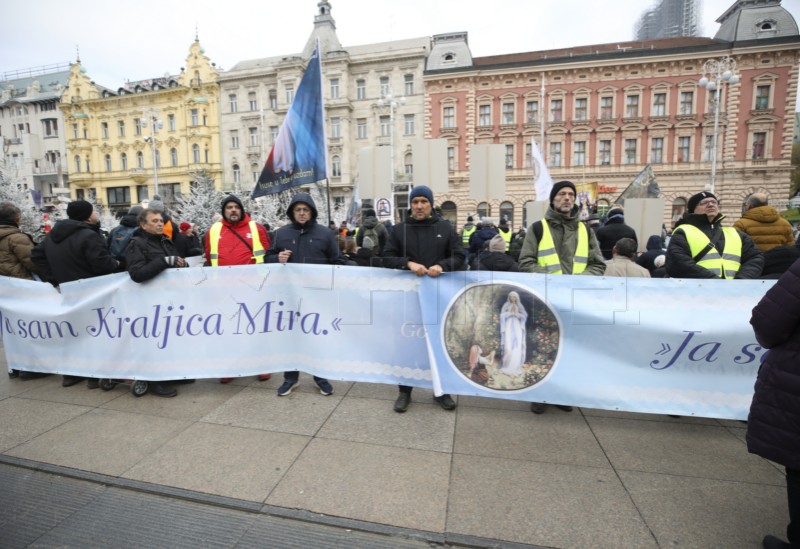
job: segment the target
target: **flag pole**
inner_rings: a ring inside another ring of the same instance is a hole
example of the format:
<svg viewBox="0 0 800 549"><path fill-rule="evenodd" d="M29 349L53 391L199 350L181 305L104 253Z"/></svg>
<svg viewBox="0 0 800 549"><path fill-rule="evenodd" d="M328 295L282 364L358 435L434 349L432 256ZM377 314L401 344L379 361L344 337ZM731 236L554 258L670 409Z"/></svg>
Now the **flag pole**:
<svg viewBox="0 0 800 549"><path fill-rule="evenodd" d="M329 224L332 219L331 201L330 182L327 168L329 165L327 135L326 127L324 123L325 109L325 101L323 80L322 61L323 53L320 46L320 41L318 37L315 40L315 44L318 54L318 61L320 68L320 79L319 83L320 89L320 96L323 106L323 139L325 160L326 172L325 184L327 203L327 215Z"/></svg>

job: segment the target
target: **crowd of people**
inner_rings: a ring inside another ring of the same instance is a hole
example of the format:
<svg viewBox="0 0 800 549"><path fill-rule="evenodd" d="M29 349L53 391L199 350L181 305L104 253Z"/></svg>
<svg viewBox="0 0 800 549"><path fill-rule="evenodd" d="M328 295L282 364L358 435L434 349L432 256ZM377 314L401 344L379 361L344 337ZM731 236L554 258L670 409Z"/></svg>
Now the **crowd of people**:
<svg viewBox="0 0 800 549"><path fill-rule="evenodd" d="M644 253L638 253L637 232L625 223L624 207L611 208L603 225L581 221L575 184L567 180L553 184L544 218L514 233L506 220L484 217L476 224L471 216L460 232L436 210L433 192L423 184L412 187L407 218L393 227L378 220L372 207L363 208L359 227L318 224L318 210L310 194L297 193L286 210L287 224L271 232L250 218L238 196L225 197L211 227L201 239L190 221L176 222L158 199L150 201L147 208L134 205L107 236L103 236L94 206L80 199L67 204L67 219L60 220L39 244L19 229L21 210L9 202L0 203L0 275L48 282L54 285L124 271L138 284L154 278L167 269L187 267L194 256L208 267L270 263L306 263L402 269L422 278L465 269L561 275L692 278L699 279L780 278L754 310L752 322L759 344L770 350L759 372L747 435L749 450L785 466L790 510L789 543L800 544L800 374L800 250L789 223L778 215L762 193L747 198L742 217L729 227L713 192L701 191L689 198L686 214L668 235L649 235ZM519 367L525 359L525 338L521 336L504 343L501 363L509 369ZM516 302L510 298L503 310L503 319L524 336L524 319ZM150 393L164 398L177 395L176 383L195 381L150 382ZM393 411L404 414L411 404L412 387L400 385ZM276 394L286 397L298 385L299 371L287 371ZM454 410L458 404L449 394L433 397L444 410ZM327 379L313 376L321 395L332 395L335 390ZM25 380L49 374L11 370L8 375ZM764 541L765 547L791 547L770 535ZM62 386L77 385L86 378L63 375ZM529 407L534 414L544 414L547 404L532 402ZM90 390L99 386L97 378L86 380ZM564 411L573 411L571 406L558 405ZM271 374L261 374L259 380L269 379Z"/></svg>

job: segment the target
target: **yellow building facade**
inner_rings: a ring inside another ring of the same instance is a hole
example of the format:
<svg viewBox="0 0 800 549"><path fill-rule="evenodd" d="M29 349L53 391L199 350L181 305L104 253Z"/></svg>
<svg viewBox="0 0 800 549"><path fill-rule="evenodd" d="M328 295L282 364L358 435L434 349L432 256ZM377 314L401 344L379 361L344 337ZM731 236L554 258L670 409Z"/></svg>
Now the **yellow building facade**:
<svg viewBox="0 0 800 549"><path fill-rule="evenodd" d="M221 185L222 165L221 161L218 71L206 56L197 38L191 46L185 65L178 75L127 83L116 91L95 85L78 60L71 66L68 88L63 95L60 106L65 119L66 161L69 167L71 199L87 199L116 215L126 213L129 208L158 194L169 208L175 205L177 197L190 192L192 182L204 174L213 179L219 189Z"/></svg>

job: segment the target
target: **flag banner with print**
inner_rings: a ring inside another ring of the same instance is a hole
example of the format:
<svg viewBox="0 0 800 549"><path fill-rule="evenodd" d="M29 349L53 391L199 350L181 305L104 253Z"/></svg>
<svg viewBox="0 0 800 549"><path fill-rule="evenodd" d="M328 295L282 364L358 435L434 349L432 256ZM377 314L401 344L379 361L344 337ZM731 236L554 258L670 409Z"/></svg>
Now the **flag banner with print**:
<svg viewBox="0 0 800 549"><path fill-rule="evenodd" d="M533 179L536 196L536 201L549 201L549 194L553 186L553 182L550 174L537 145L535 139L531 136L531 167L533 171Z"/></svg>
<svg viewBox="0 0 800 549"><path fill-rule="evenodd" d="M615 201L614 204L624 205L626 198L636 199L657 198L661 196L661 192L651 165L649 163L625 189Z"/></svg>
<svg viewBox="0 0 800 549"><path fill-rule="evenodd" d="M283 123L280 128L263 170L252 194L252 198L280 192L296 186L309 184L325 179L327 175L327 150L325 141L324 116L321 82L321 66L319 44L317 44Z"/></svg>

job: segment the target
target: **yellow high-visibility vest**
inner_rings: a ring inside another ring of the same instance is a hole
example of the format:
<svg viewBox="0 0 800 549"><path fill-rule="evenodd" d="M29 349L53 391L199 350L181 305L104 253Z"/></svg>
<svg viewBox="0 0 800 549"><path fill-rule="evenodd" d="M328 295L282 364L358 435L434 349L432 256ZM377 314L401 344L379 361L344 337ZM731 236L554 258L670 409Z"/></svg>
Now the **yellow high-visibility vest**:
<svg viewBox="0 0 800 549"><path fill-rule="evenodd" d="M476 231L476 227L473 225L471 228L467 229L463 229L462 234L462 243L466 248L469 244L470 236Z"/></svg>
<svg viewBox="0 0 800 549"><path fill-rule="evenodd" d="M561 263L547 221L542 219L542 238L539 244L537 259L537 264L545 269L546 273L551 274L563 274L561 267ZM585 224L579 222L578 235L578 240L575 255L573 258L573 270L572 274L580 274L587 268L589 251L589 238L588 231Z"/></svg>
<svg viewBox="0 0 800 549"><path fill-rule="evenodd" d="M218 249L221 232L223 225L221 222L217 222L209 229L209 259L212 266L218 266L219 261L218 254ZM252 219L249 223L249 229L252 237L253 245L253 258L256 263L264 263L265 250L262 243L261 243L257 224Z"/></svg>
<svg viewBox="0 0 800 549"><path fill-rule="evenodd" d="M701 260L696 264L710 271L717 277L728 279L734 279L741 265L742 241L736 229L729 227L723 227L723 233L725 240L722 256L713 246ZM703 249L708 247L710 243L709 237L700 229L692 225L680 225L676 230L682 230L686 237L692 257L697 256Z"/></svg>
<svg viewBox="0 0 800 549"><path fill-rule="evenodd" d="M512 235L512 232L509 230L508 232L498 231L501 236L505 242L505 252L509 252Z"/></svg>

